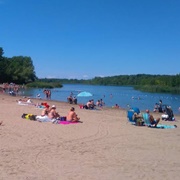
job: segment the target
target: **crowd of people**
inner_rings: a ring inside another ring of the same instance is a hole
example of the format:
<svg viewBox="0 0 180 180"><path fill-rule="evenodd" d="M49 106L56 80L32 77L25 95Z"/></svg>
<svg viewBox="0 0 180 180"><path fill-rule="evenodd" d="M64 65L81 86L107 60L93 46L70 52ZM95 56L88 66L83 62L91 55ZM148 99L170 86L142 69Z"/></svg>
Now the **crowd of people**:
<svg viewBox="0 0 180 180"><path fill-rule="evenodd" d="M75 108L73 107L70 108L66 116L61 116L57 111L57 109L55 105L52 105L51 107L46 103L41 103L41 105L34 104L32 100L29 98L25 97L18 100L18 104L23 103L32 104L36 106L37 107L43 108L41 114L36 116L35 114L35 120L39 122L46 122L57 123L61 121L74 122L81 122L80 119L80 118L75 111ZM165 119L172 120L173 120L174 114L173 116L173 112L170 106L167 106L165 110L162 109L163 105L161 99L158 104L156 103L153 111L155 112L161 112L166 113L162 115L162 121L163 119L164 121L163 116L167 115L168 118ZM103 107L105 104L102 99L97 100L95 104L94 99L90 99L86 104L82 106L82 108L87 109L94 109L97 107ZM146 123L144 117L140 112L135 112L133 115L133 121L139 126L143 125ZM159 123L161 118L154 118L154 117L150 112L148 108L145 113L142 114L146 114L146 117L148 117L150 124L153 127L157 127L157 126ZM112 107L115 108L120 108L118 104L116 104ZM0 126L3 125L3 121L1 121L0 124ZM163 110L161 111L159 111L159 108ZM50 96L47 96L47 98L50 98ZM51 93L48 92L50 95ZM157 109L157 111L154 110ZM46 92L47 93L47 89Z"/></svg>
<svg viewBox="0 0 180 180"><path fill-rule="evenodd" d="M1 89L2 87L2 92L4 93L8 93L10 95L15 96L19 94L21 89L22 91L26 88L25 87L24 85L21 86L17 84L13 83L3 83L0 87Z"/></svg>

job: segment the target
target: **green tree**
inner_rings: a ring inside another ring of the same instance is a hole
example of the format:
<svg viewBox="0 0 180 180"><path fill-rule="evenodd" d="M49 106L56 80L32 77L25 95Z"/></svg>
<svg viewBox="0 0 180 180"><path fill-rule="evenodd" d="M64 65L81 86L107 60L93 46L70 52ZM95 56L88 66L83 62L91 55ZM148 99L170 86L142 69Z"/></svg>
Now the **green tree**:
<svg viewBox="0 0 180 180"><path fill-rule="evenodd" d="M4 52L2 47L0 47L0 83L4 82L5 72L6 62L4 57L3 56Z"/></svg>
<svg viewBox="0 0 180 180"><path fill-rule="evenodd" d="M15 56L10 59L9 65L6 72L7 72L7 76L12 78L12 81L16 83L26 83L35 81L37 78L35 74L33 63L30 57L19 56Z"/></svg>

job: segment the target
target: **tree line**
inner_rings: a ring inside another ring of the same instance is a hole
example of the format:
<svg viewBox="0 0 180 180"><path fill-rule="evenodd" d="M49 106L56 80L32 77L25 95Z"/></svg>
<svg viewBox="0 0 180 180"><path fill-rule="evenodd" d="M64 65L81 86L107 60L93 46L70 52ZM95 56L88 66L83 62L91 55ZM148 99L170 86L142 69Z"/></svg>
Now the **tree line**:
<svg viewBox="0 0 180 180"><path fill-rule="evenodd" d="M96 77L92 79L86 80L80 79L82 80L74 79L50 79L42 78L44 79L39 79L39 81L44 82L59 82L62 84L83 84L96 85L100 85L125 86L133 86L135 89L148 92L156 92L173 93L180 94L180 74L174 75L158 75L142 74L138 74L136 75L123 75L104 77Z"/></svg>
<svg viewBox="0 0 180 180"><path fill-rule="evenodd" d="M77 79L55 78L57 79L38 78L36 75L33 63L31 57L23 56L16 56L9 58L3 56L4 52L3 53L3 48L0 47L0 83L7 82L13 82L17 84L25 84L31 87L46 87L48 83L52 87L62 87L62 84L81 84L98 85L102 85L125 86L132 86L138 90L152 92L163 92L176 93L180 94L180 74L174 75L152 75L148 74L126 75L122 75L103 77L97 77L90 79L86 80L82 79Z"/></svg>
<svg viewBox="0 0 180 180"><path fill-rule="evenodd" d="M12 82L18 84L26 84L30 82L33 82L38 79L36 76L34 66L31 57L23 56L14 56L10 58L3 56L4 52L2 47L0 47L0 83L9 82L9 83Z"/></svg>

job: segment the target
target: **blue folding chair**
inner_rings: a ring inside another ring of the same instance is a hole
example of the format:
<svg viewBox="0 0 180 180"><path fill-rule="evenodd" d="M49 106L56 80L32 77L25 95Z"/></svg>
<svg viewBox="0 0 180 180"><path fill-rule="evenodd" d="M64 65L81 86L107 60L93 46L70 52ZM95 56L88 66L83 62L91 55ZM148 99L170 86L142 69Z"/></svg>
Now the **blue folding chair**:
<svg viewBox="0 0 180 180"><path fill-rule="evenodd" d="M127 117L129 122L133 124L135 124L135 122L133 118L134 112L134 110L128 110L127 113Z"/></svg>

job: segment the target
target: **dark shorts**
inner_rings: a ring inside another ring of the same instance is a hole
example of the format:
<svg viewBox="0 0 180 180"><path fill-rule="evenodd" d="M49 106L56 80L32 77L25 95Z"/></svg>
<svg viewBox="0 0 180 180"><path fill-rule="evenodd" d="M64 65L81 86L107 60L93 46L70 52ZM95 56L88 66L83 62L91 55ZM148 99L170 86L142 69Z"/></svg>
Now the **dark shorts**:
<svg viewBox="0 0 180 180"><path fill-rule="evenodd" d="M150 123L153 125L157 123L157 120L155 119Z"/></svg>

